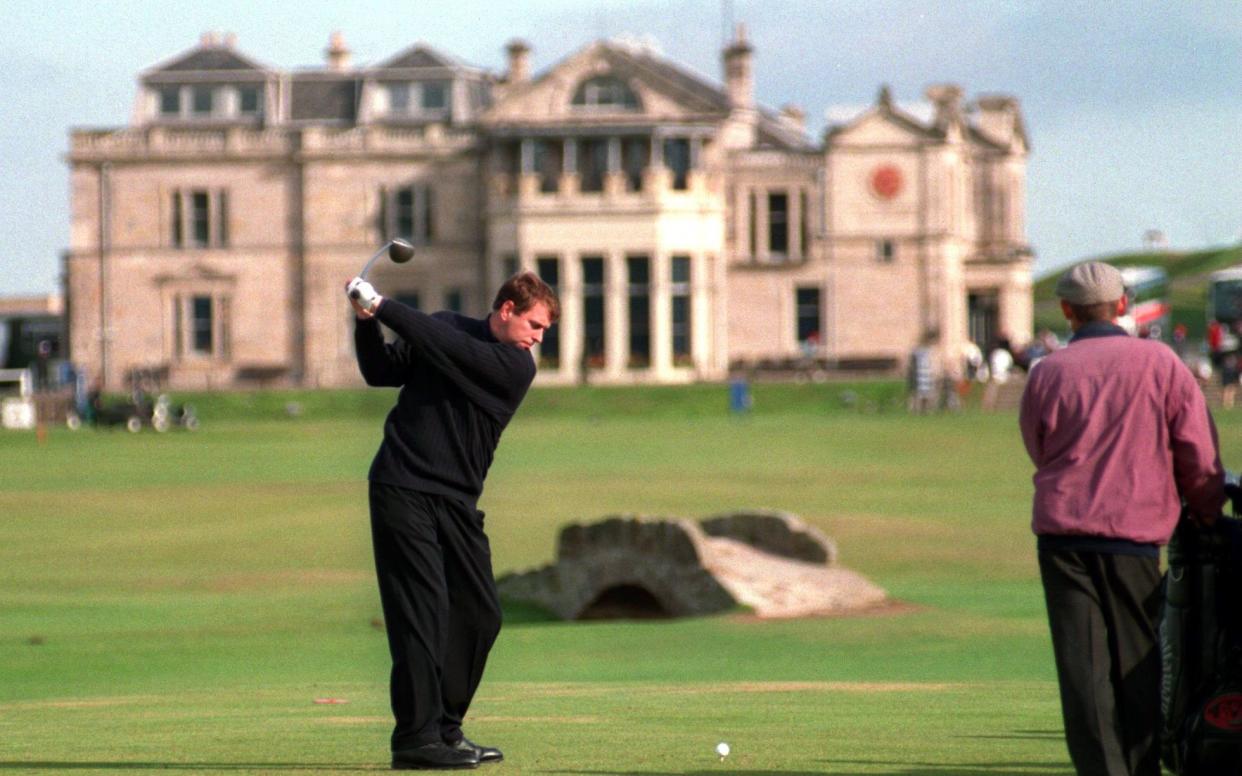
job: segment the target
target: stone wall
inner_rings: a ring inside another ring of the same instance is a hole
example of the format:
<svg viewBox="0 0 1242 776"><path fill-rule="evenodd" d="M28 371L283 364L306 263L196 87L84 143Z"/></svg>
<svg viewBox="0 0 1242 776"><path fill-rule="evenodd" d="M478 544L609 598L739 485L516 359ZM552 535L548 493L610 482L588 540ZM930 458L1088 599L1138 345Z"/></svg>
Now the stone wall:
<svg viewBox="0 0 1242 776"><path fill-rule="evenodd" d="M771 510L750 510L723 514L703 519L700 524L703 531L710 536L734 539L770 554L804 562L825 565L835 565L837 550L835 543L820 530L805 523L791 513Z"/></svg>

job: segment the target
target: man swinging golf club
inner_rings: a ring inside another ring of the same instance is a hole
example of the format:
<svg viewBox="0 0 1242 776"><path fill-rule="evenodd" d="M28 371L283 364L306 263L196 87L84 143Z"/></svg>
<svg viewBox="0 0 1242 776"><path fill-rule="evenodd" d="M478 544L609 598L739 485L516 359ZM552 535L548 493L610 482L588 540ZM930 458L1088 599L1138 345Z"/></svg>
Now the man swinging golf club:
<svg viewBox="0 0 1242 776"><path fill-rule="evenodd" d="M396 723L391 739L393 769L454 769L504 759L500 750L478 745L465 738L461 726L502 621L482 512L475 508L502 432L520 405L537 371L530 351L560 314L556 293L533 273L523 271L504 282L486 319L475 319L444 311L429 316L381 295L362 277L353 278L345 288L356 313L355 342L359 368L368 385L401 387L396 404L386 419L383 439L369 471L369 495L375 560L392 664L390 682L391 704ZM380 329L381 321L400 337L386 345Z"/></svg>

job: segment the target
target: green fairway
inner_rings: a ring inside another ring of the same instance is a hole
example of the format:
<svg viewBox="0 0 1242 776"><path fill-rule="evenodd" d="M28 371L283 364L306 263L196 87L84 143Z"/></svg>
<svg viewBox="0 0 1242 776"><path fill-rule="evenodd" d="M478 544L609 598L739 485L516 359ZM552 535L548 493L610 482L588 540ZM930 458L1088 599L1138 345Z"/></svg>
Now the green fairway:
<svg viewBox="0 0 1242 776"><path fill-rule="evenodd" d="M756 386L754 414L728 417L725 388L536 390L504 436L483 501L497 574L547 563L560 525L620 512L697 517L744 506L794 511L837 540L842 564L866 575L904 604L901 610L866 616L761 622L742 614L669 622L560 623L512 606L466 726L468 736L506 750L507 762L483 769L496 774L1062 774L1069 774L1029 520L1030 471L1012 414L909 417L897 409L898 387L826 385ZM53 432L41 447L32 434L0 433L0 773L340 773L387 769L387 653L371 565L364 478L392 394L368 393L203 397L197 433ZM1226 465L1242 466L1241 413L1217 415ZM734 751L723 763L712 750L726 740Z"/></svg>

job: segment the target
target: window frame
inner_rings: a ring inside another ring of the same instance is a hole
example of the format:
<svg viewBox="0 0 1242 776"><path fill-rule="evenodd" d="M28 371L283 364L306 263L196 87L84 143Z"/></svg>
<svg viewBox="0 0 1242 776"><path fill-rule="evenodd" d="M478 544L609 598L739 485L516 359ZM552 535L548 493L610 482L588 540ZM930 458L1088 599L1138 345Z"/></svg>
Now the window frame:
<svg viewBox="0 0 1242 776"><path fill-rule="evenodd" d="M790 255L790 198L787 190L770 190L766 192L767 198L767 228L766 245L769 256L774 260L786 260ZM783 208L779 210L773 206L779 200L783 201Z"/></svg>
<svg viewBox="0 0 1242 776"><path fill-rule="evenodd" d="M435 189L430 183L416 182L392 188L380 187L380 210L377 222L380 231L379 238L384 241L397 237L408 240L415 245L427 245L435 240L437 232L435 224Z"/></svg>
<svg viewBox="0 0 1242 776"><path fill-rule="evenodd" d="M611 74L603 74L590 77L579 83L571 99L571 109L585 111L606 111L639 112L643 110L642 101L637 92L623 79Z"/></svg>
<svg viewBox="0 0 1242 776"><path fill-rule="evenodd" d="M607 262L603 254L584 254L579 257L581 273L582 332L583 339L582 356L586 369L601 369L606 366L608 342L607 338L608 302L608 273ZM588 266L599 269L599 277L597 281L588 279ZM599 316L598 324L592 322L592 311L597 304ZM597 324L598 328L597 348L592 346L592 336Z"/></svg>
<svg viewBox="0 0 1242 776"><path fill-rule="evenodd" d="M216 112L216 90L214 86L207 84L197 84L190 87L190 115L196 119L213 117ZM205 109L200 102L200 98L205 98Z"/></svg>
<svg viewBox="0 0 1242 776"><path fill-rule="evenodd" d="M672 174L671 187L673 191L685 191L689 189L689 174L694 168L694 163L691 139L687 137L665 137L662 143L662 156L664 167ZM679 163L684 159L684 167Z"/></svg>
<svg viewBox="0 0 1242 776"><path fill-rule="evenodd" d="M184 102L181 85L174 86L160 86L156 87L156 91L158 102L158 115L165 118L180 118L183 114ZM171 110L166 109L170 95L175 103L175 109Z"/></svg>
<svg viewBox="0 0 1242 776"><path fill-rule="evenodd" d="M694 264L693 257L688 254L673 254L669 259L670 335L670 349L674 366L685 366L693 363L693 280ZM679 322L679 307L685 319Z"/></svg>
<svg viewBox="0 0 1242 776"><path fill-rule="evenodd" d="M200 250L221 249L230 247L229 201L228 188L178 187L171 190L170 227L169 233L170 247L179 250Z"/></svg>
<svg viewBox="0 0 1242 776"><path fill-rule="evenodd" d="M822 343L823 316L824 309L823 302L823 289L819 286L797 285L794 289L795 293L794 306L795 317L794 324L795 341L800 345L805 344L813 333L816 337ZM804 333L804 323L811 320L810 316L805 314L811 303L803 300L804 293L814 294L814 328Z"/></svg>
<svg viewBox="0 0 1242 776"><path fill-rule="evenodd" d="M263 100L264 90L261 85L241 85L236 88L237 100L237 112L239 116L248 117L260 117L263 113ZM254 107L249 109L246 108L247 95L253 95L254 103Z"/></svg>
<svg viewBox="0 0 1242 776"><path fill-rule="evenodd" d="M385 115L391 118L408 119L430 119L445 118L451 114L453 85L451 80L435 80L431 81L384 81L381 86L386 96ZM441 104L429 105L428 100L433 95L439 95Z"/></svg>
<svg viewBox="0 0 1242 776"><path fill-rule="evenodd" d="M626 277L627 347L627 368L632 369L646 369L652 366L652 342L654 306L652 296L652 275L653 261L648 254L629 254L625 257Z"/></svg>
<svg viewBox="0 0 1242 776"><path fill-rule="evenodd" d="M169 356L171 363L227 363L231 357L231 294L228 289L213 283L205 284L191 282L175 290L166 298L171 308L172 319L168 333L172 340Z"/></svg>
<svg viewBox="0 0 1242 776"><path fill-rule="evenodd" d="M558 328L555 322L544 332L543 339L539 347L539 365L554 369L559 368L561 357L561 344ZM535 270L537 275L559 295L561 269L561 261L559 256L548 254L535 257Z"/></svg>

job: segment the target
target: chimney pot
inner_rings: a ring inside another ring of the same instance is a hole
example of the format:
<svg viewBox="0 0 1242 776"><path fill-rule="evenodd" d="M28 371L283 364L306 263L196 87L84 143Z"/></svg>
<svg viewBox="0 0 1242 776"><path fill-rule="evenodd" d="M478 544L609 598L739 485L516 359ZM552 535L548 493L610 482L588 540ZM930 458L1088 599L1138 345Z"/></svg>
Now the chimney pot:
<svg viewBox="0 0 1242 776"><path fill-rule="evenodd" d="M508 84L525 83L530 78L529 65L529 55L531 48L523 39L513 39L505 46L508 57L508 68L505 79Z"/></svg>
<svg viewBox="0 0 1242 776"><path fill-rule="evenodd" d="M881 85L881 87L877 96L877 104L883 108L890 109L893 107L893 99L891 90L888 84Z"/></svg>
<svg viewBox="0 0 1242 776"><path fill-rule="evenodd" d="M735 39L723 52L726 85L729 98L733 107L747 109L752 108L754 104L751 64L753 48L746 40L745 24L739 23L736 29Z"/></svg>
<svg viewBox="0 0 1242 776"><path fill-rule="evenodd" d="M325 51L327 66L331 71L343 71L349 68L351 56L351 52L341 31L335 31L330 35L329 44Z"/></svg>
<svg viewBox="0 0 1242 776"><path fill-rule="evenodd" d="M979 129L986 135L1004 145L1012 145L1021 133L1021 123L1018 99L1006 95L987 95L977 98L976 103L977 110L976 122Z"/></svg>
<svg viewBox="0 0 1242 776"><path fill-rule="evenodd" d="M963 94L962 88L956 84L948 83L929 86L925 91L925 97L935 105L935 121L937 125L944 126L962 119L961 101Z"/></svg>
<svg viewBox="0 0 1242 776"><path fill-rule="evenodd" d="M805 113L802 108L794 104L787 104L781 107L781 118L787 123L794 127L800 132L805 132Z"/></svg>

